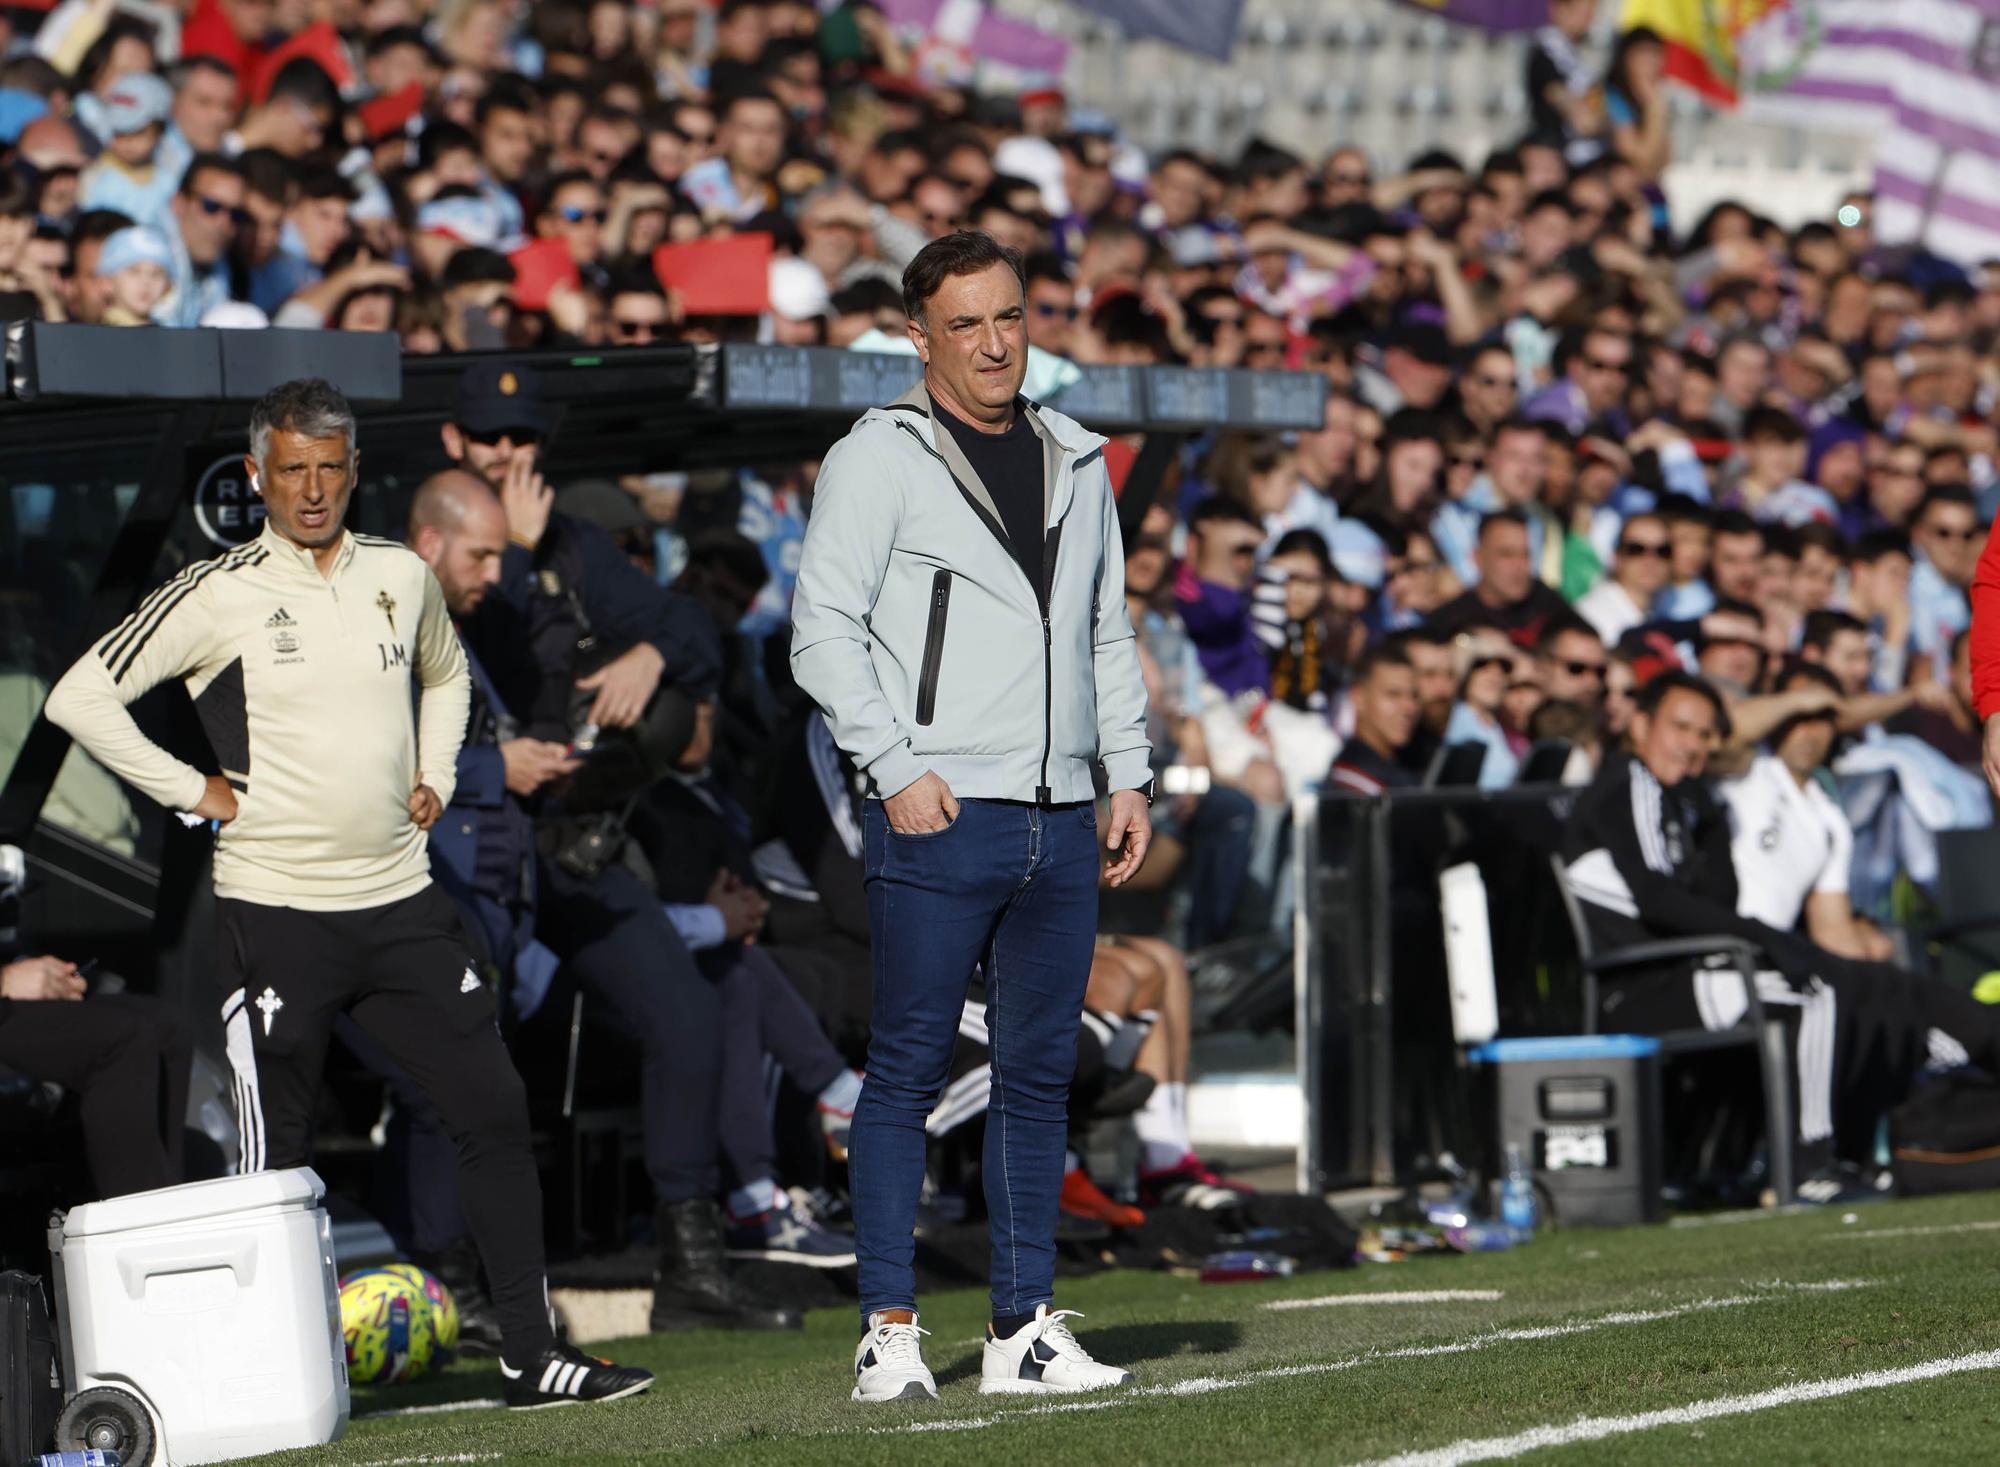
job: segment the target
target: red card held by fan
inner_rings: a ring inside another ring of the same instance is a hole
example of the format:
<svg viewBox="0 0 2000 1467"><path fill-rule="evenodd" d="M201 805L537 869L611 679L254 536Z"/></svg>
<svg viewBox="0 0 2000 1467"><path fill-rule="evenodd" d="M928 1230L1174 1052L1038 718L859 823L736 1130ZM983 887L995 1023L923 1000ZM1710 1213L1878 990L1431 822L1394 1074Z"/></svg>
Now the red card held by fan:
<svg viewBox="0 0 2000 1467"><path fill-rule="evenodd" d="M720 238L661 244L652 256L655 273L663 286L677 293L687 315L758 315L769 309L769 271L773 239L768 233L745 233Z"/></svg>
<svg viewBox="0 0 2000 1467"><path fill-rule="evenodd" d="M507 257L518 273L512 296L518 308L533 312L546 311L551 289L559 283L574 287L580 286L580 272L563 239L538 239L525 244Z"/></svg>

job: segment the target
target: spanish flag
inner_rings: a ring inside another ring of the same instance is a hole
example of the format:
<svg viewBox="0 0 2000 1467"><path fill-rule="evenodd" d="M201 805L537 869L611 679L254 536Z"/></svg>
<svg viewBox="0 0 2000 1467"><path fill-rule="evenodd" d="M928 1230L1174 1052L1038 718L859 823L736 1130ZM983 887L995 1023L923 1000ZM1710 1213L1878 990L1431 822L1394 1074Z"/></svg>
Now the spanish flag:
<svg viewBox="0 0 2000 1467"><path fill-rule="evenodd" d="M1648 27L1659 35L1666 46L1665 74L1720 106L1734 107L1738 101L1737 38L1747 28L1788 5L1792 0L1626 0L1620 28Z"/></svg>

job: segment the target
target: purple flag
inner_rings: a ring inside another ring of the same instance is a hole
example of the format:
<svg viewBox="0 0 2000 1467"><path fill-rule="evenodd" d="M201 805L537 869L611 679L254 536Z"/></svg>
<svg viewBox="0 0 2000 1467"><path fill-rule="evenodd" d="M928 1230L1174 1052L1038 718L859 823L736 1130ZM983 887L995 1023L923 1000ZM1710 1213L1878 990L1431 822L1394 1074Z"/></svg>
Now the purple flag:
<svg viewBox="0 0 2000 1467"><path fill-rule="evenodd" d="M1403 0L1404 4L1453 22L1473 26L1495 33L1532 31L1548 23L1548 0Z"/></svg>
<svg viewBox="0 0 2000 1467"><path fill-rule="evenodd" d="M1128 38L1153 38L1220 61L1228 61L1235 42L1244 0L1116 0L1071 0L1076 7L1118 24Z"/></svg>
<svg viewBox="0 0 2000 1467"><path fill-rule="evenodd" d="M1067 59L1068 44L1064 39L1025 22L998 15L976 0L878 0L881 11L892 24L928 31L940 45L956 50L971 60L1001 64L1027 72L1061 76Z"/></svg>

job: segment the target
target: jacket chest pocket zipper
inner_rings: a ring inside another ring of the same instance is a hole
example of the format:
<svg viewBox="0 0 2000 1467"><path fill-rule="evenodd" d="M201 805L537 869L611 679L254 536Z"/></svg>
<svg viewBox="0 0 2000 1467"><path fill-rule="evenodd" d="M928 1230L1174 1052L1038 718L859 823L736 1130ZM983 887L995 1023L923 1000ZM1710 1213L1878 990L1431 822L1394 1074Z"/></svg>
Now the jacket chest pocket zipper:
<svg viewBox="0 0 2000 1467"><path fill-rule="evenodd" d="M920 725L929 726L933 720L938 680L940 674L952 579L952 571L940 568L934 574L926 639L921 666L915 721Z"/></svg>

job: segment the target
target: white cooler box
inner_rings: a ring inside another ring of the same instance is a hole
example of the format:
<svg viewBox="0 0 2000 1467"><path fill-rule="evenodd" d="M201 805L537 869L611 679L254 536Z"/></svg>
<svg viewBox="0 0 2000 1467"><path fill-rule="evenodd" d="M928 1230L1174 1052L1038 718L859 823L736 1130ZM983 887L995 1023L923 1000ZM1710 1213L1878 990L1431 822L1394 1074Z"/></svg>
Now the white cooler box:
<svg viewBox="0 0 2000 1467"><path fill-rule="evenodd" d="M79 1206L50 1226L66 1384L72 1398L97 1386L126 1391L145 1403L156 1440L154 1464L198 1464L326 1443L342 1435L349 1415L349 1394L329 1217L319 1204L325 1188L313 1170L300 1168L189 1184Z"/></svg>

